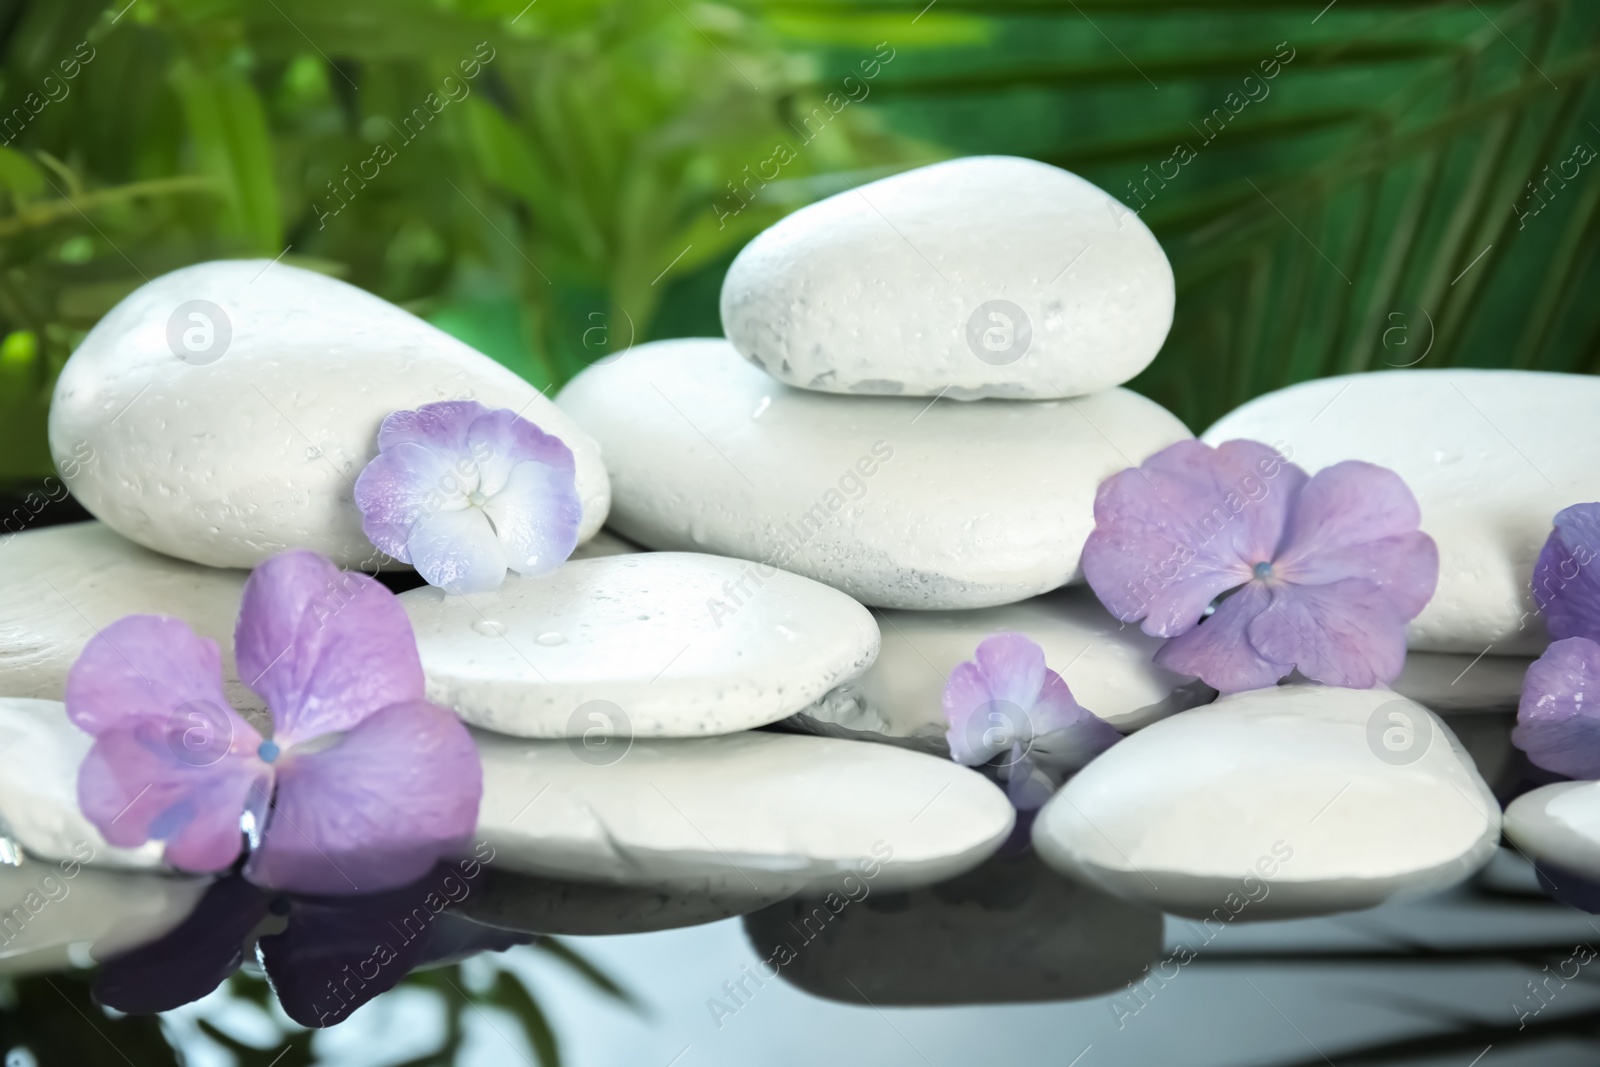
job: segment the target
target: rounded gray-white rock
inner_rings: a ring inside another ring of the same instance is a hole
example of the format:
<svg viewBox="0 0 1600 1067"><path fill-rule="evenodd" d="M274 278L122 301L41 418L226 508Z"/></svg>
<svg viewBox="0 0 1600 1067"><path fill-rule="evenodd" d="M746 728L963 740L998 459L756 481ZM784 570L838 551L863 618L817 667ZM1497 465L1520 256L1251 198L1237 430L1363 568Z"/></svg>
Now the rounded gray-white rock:
<svg viewBox="0 0 1600 1067"><path fill-rule="evenodd" d="M1174 276L1160 245L1138 216L1104 191L1070 172L1026 158L987 156L951 160L875 181L802 208L758 235L738 254L725 277L720 300L724 332L741 354L787 384L830 393L1035 399L1091 394L1128 381L1149 365L1173 322Z"/></svg>
<svg viewBox="0 0 1600 1067"><path fill-rule="evenodd" d="M457 339L370 293L320 274L263 260L206 262L161 276L128 295L91 330L59 375L49 415L49 444L62 478L85 508L125 537L163 553L215 567L249 567L291 547L311 548L346 566L379 559L363 532L353 493L355 479L377 452L378 426L387 415L437 401L475 399L490 408L512 408L572 449L582 510L580 542L601 528L610 492L594 441L527 382Z"/></svg>
<svg viewBox="0 0 1600 1067"><path fill-rule="evenodd" d="M1537 865L1559 881L1563 871L1593 882L1600 882L1600 781L1565 781L1546 785L1523 794L1510 803L1504 814L1504 830L1507 838L1514 843Z"/></svg>
<svg viewBox="0 0 1600 1067"><path fill-rule="evenodd" d="M80 810L77 795L78 771L94 740L68 720L64 703L54 701L0 697L0 752L6 764L0 778L0 838L10 839L39 860L136 869L162 869L162 845L156 841L131 849L112 847Z"/></svg>
<svg viewBox="0 0 1600 1067"><path fill-rule="evenodd" d="M237 679L232 637L248 572L200 566L153 552L124 538L100 522L87 522L20 532L0 544L0 588L7 593L0 601L0 696L63 700L68 672L89 640L99 631L126 614L157 614L180 618L198 634L217 642L222 657L224 688L232 706L246 712L265 713L265 701Z"/></svg>
<svg viewBox="0 0 1600 1067"><path fill-rule="evenodd" d="M878 628L869 612L845 594L807 578L729 558L692 553L656 552L569 561L549 574L532 577L510 576L498 590L466 599L426 586L400 595L412 622L431 700L452 707L468 722L504 734L540 738L693 737L742 731L786 717L869 666L878 651ZM732 597L740 606L723 609Z"/></svg>
<svg viewBox="0 0 1600 1067"><path fill-rule="evenodd" d="M761 962L756 966L762 978L781 977L812 995L852 1004L929 1005L1024 1003L1075 999L1110 992L1133 980L1162 953L1163 919L1160 912L1060 878L1029 852L1019 857L992 860L952 880L902 893L882 893L860 880L819 897L795 897L744 917L743 926Z"/></svg>
<svg viewBox="0 0 1600 1067"><path fill-rule="evenodd" d="M1309 381L1257 398L1221 419L1202 436L1210 444L1241 437L1272 443L1309 472L1352 458L1391 468L1403 477L1421 505L1421 528L1439 544L1440 570L1437 592L1407 630L1409 647L1424 651L1504 655L1536 655L1549 643L1530 590L1531 571L1557 512L1574 503L1600 499L1600 448L1591 427L1600 405L1600 377L1514 370L1441 369L1385 371Z"/></svg>
<svg viewBox="0 0 1600 1067"><path fill-rule="evenodd" d="M1337 912L1373 907L1389 899L1440 890L1463 880L1488 861L1500 840L1500 808L1467 755L1438 716L1390 691L1291 685L1234 694L1152 725L1126 738L1080 771L1044 806L1033 828L1033 842L1045 861L1070 876L1174 913L1229 922Z"/></svg>
<svg viewBox="0 0 1600 1067"><path fill-rule="evenodd" d="M160 938L178 926L195 908L212 880L139 872L94 870L74 862L29 862L18 866L0 865L0 975L45 973L100 963Z"/></svg>
<svg viewBox="0 0 1600 1067"><path fill-rule="evenodd" d="M636 740L602 751L571 741L527 741L478 732L475 736L483 762L484 790L476 836L493 847L498 866L549 877L717 894L790 893L831 886L844 876L857 875L884 889L938 882L974 867L1000 847L1014 825L1014 811L1002 792L978 773L948 761L890 746L771 732L748 732L701 739Z"/></svg>
<svg viewBox="0 0 1600 1067"><path fill-rule="evenodd" d="M472 921L496 928L543 935L572 936L598 936L652 932L701 925L743 915L775 903L786 894L781 891L762 893L750 892L700 893L547 878L491 866L484 871L481 881L457 908Z"/></svg>
<svg viewBox="0 0 1600 1067"><path fill-rule="evenodd" d="M796 725L822 734L897 742L939 755L948 755L942 697L947 678L957 664L973 659L978 643L1001 631L1024 634L1043 648L1048 666L1062 675L1079 704L1125 732L1215 698L1214 689L1155 665L1151 657L1163 642L1133 627L1120 626L1085 586L1073 586L1008 606L951 612L881 611L882 646L874 663L858 677L841 685L798 713Z"/></svg>
<svg viewBox="0 0 1600 1067"><path fill-rule="evenodd" d="M1181 422L1151 400L1120 388L1077 399L1028 403L830 396L784 386L744 360L724 340L692 339L642 344L611 364L591 366L565 387L557 402L599 440L614 490L611 524L619 533L651 548L706 551L758 561L817 579L874 606L920 609L976 608L1014 602L1054 589L1078 576L1080 554L1093 525L1093 497L1102 479L1189 435Z"/></svg>
<svg viewBox="0 0 1600 1067"><path fill-rule="evenodd" d="M1396 692L1437 712L1478 711L1514 711L1519 705L1525 673L1533 660L1527 657L1408 652L1401 674L1389 687Z"/></svg>

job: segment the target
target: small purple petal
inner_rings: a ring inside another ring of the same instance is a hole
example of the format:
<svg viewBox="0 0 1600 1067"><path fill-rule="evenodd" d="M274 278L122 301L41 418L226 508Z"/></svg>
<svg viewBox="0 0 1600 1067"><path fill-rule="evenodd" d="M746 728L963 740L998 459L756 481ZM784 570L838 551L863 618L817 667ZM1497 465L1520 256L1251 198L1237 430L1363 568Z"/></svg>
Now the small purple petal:
<svg viewBox="0 0 1600 1067"><path fill-rule="evenodd" d="M1584 503L1568 507L1555 516L1553 529L1539 555L1533 574L1533 594L1552 638L1586 637L1600 642L1600 566L1594 565L1600 553L1600 503Z"/></svg>
<svg viewBox="0 0 1600 1067"><path fill-rule="evenodd" d="M1145 633L1169 637L1191 631L1215 597L1250 580L1254 564L1274 558L1288 514L1307 476L1266 444L1232 440L1214 448L1194 440L1176 443L1145 460L1142 466L1117 473L1100 485L1095 502L1096 525L1082 554L1084 575L1103 604L1119 619L1129 622L1142 619Z"/></svg>
<svg viewBox="0 0 1600 1067"><path fill-rule="evenodd" d="M966 766L977 766L985 763L1004 749L1004 744L989 744L989 731L996 725L988 721L991 699L983 673L976 663L962 662L954 668L948 678L943 694L943 706L948 727L946 737L954 761Z"/></svg>
<svg viewBox="0 0 1600 1067"><path fill-rule="evenodd" d="M548 467L535 462L524 462L516 466L503 486L485 505L484 509L506 554L509 567L526 576L548 572L566 560L576 546L582 510L571 471Z"/></svg>
<svg viewBox="0 0 1600 1067"><path fill-rule="evenodd" d="M241 679L267 700L274 718L274 741L283 749L321 733L349 729L382 707L423 698L424 679L409 618L393 594L369 576L341 570L316 553L297 549L260 563L246 583L234 640Z"/></svg>
<svg viewBox="0 0 1600 1067"><path fill-rule="evenodd" d="M990 697L995 701L1009 703L1025 711L1033 706L1044 683L1047 671L1044 653L1039 645L1022 634L1002 633L985 638L976 649L975 660L985 680Z"/></svg>
<svg viewBox="0 0 1600 1067"><path fill-rule="evenodd" d="M1042 807L1058 789L1058 783L1029 757L1024 757L1003 770L1007 784L1007 796L1014 808L1020 811L1034 811Z"/></svg>
<svg viewBox="0 0 1600 1067"><path fill-rule="evenodd" d="M561 439L542 431L537 425L508 409L484 412L471 426L468 435L469 448L481 473L480 490L487 496L496 495L504 489L515 468L524 463L533 463L567 475L570 484L576 468L573 454Z"/></svg>
<svg viewBox="0 0 1600 1067"><path fill-rule="evenodd" d="M493 590L503 583L508 564L507 555L488 516L482 509L474 507L459 511L444 512L425 518L412 529L408 539L408 551L418 572L431 584L454 594L468 594Z"/></svg>
<svg viewBox="0 0 1600 1067"><path fill-rule="evenodd" d="M482 773L477 751L468 732L452 712L419 700L382 708L323 750L288 753L279 763L277 796L261 842L245 869L246 876L260 885L311 893L346 894L394 888L419 878L439 858L462 848L475 827L482 790Z"/></svg>
<svg viewBox="0 0 1600 1067"><path fill-rule="evenodd" d="M1378 586L1362 579L1347 579L1326 585L1271 584L1271 605L1250 623L1247 630L1249 641L1265 659L1295 665L1304 676L1327 685L1359 689L1393 681L1403 668L1406 650L1404 617Z"/></svg>
<svg viewBox="0 0 1600 1067"><path fill-rule="evenodd" d="M489 409L475 400L437 402L423 405L417 409L394 412L385 417L379 431L378 446L382 452L404 443L417 443L432 450L464 455L469 453L468 432L474 421L488 413Z"/></svg>
<svg viewBox="0 0 1600 1067"><path fill-rule="evenodd" d="M1407 621L1418 615L1434 593L1438 576L1438 552L1432 538L1418 530L1421 508L1401 476L1388 469L1360 461L1345 461L1319 471L1304 487L1289 520L1283 549L1272 564L1278 578L1302 585L1325 585L1355 577L1378 585Z"/></svg>
<svg viewBox="0 0 1600 1067"><path fill-rule="evenodd" d="M1600 779L1600 684L1600 644L1581 636L1555 641L1526 671L1517 724L1510 738L1538 767L1577 779Z"/></svg>
<svg viewBox="0 0 1600 1067"><path fill-rule="evenodd" d="M1273 661L1260 654L1248 639L1246 631L1254 620L1267 610L1270 600L1262 583L1253 581L1220 602L1215 611L1196 628L1169 640L1157 651L1153 662L1176 673L1200 678L1208 685L1225 694L1274 685L1294 668L1292 663Z"/></svg>
<svg viewBox="0 0 1600 1067"><path fill-rule="evenodd" d="M181 619L152 615L131 615L117 620L92 637L68 673L65 701L68 717L81 729L93 735L146 718L165 724L181 707L198 702L225 710L220 653L216 642L196 635Z"/></svg>
<svg viewBox="0 0 1600 1067"><path fill-rule="evenodd" d="M414 442L404 442L379 454L360 473L354 487L355 502L362 515L362 530L375 546L400 562L412 562L406 542L410 531L421 518L466 507L467 495L478 487L478 472L466 454L431 449Z"/></svg>
<svg viewBox="0 0 1600 1067"><path fill-rule="evenodd" d="M1064 680L1053 671L1046 671L1044 686L1030 713L1034 731L1028 755L1042 767L1063 778L1074 773L1121 739L1121 734L1110 724L1079 705Z"/></svg>
<svg viewBox="0 0 1600 1067"><path fill-rule="evenodd" d="M136 847L151 839L166 841L164 856L169 864L185 871L210 872L227 869L241 850L240 818L252 788L270 791L270 772L253 756L260 735L230 710L232 734L227 744L194 756L182 741L186 725L179 721L169 725L147 717L100 733L78 771L79 807L112 846Z"/></svg>

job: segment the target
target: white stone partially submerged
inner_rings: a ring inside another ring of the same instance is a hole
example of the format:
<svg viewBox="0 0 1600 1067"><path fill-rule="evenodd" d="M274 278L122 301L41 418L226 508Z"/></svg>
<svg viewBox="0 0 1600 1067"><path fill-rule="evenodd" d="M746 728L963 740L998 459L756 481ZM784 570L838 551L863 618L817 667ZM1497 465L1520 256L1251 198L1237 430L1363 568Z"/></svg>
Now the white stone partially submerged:
<svg viewBox="0 0 1600 1067"><path fill-rule="evenodd" d="M950 671L959 663L973 659L978 643L998 632L1025 634L1043 648L1048 666L1063 676L1080 705L1127 732L1177 711L1209 701L1216 693L1202 684L1154 665L1151 658L1163 641L1146 635L1135 626L1120 626L1086 586L1074 586L1008 606L952 612L879 611L882 645L876 661L861 676L834 689L798 714L804 727L824 734L894 741L937 754L948 755L942 696Z"/></svg>
<svg viewBox="0 0 1600 1067"><path fill-rule="evenodd" d="M1460 654L1409 652L1400 676L1389 686L1396 692L1437 712L1478 711L1514 711L1519 704L1525 673L1532 660L1524 657L1490 655L1478 657Z"/></svg>
<svg viewBox="0 0 1600 1067"><path fill-rule="evenodd" d="M743 355L786 384L834 393L1042 399L1093 393L1128 381L1153 360L1172 324L1174 276L1159 244L1139 217L1098 187L1071 173L1037 161L1002 155L950 160L863 185L798 210L744 246L722 284L721 311L725 334Z"/></svg>
<svg viewBox="0 0 1600 1067"><path fill-rule="evenodd" d="M429 586L401 594L417 637L430 699L456 709L466 721L501 733L530 737L690 737L733 732L773 722L795 712L870 664L878 650L878 629L869 612L846 595L807 578L733 559L693 553L659 552L570 561L548 575L509 578L497 591L469 597L453 596Z"/></svg>
<svg viewBox="0 0 1600 1067"><path fill-rule="evenodd" d="M598 530L605 518L610 492L594 441L525 380L462 342L382 299L336 279L264 260L206 262L164 275L132 292L94 327L60 373L50 411L49 439L59 472L82 505L125 537L167 554L216 567L248 567L291 547L311 548L346 566L376 558L353 499L354 480L377 452L377 431L385 415L440 400L475 399L491 408L510 408L564 441L574 453L582 515L580 541Z"/></svg>
<svg viewBox="0 0 1600 1067"><path fill-rule="evenodd" d="M106 867L161 869L162 844L151 842L134 849L112 848L79 809L76 787L79 767L91 747L92 738L67 720L64 704L54 701L8 698L0 700L0 750L5 762L4 773L0 773L0 837L14 841L31 855L45 862L72 861Z"/></svg>
<svg viewBox="0 0 1600 1067"><path fill-rule="evenodd" d="M1054 589L1077 576L1082 548L1093 526L1093 498L1101 479L1190 434L1177 419L1154 402L1120 388L1073 400L1029 403L828 396L782 385L739 357L726 341L699 339L642 344L613 363L588 368L564 388L557 401L600 441L615 493L611 524L620 534L653 548L708 551L768 563L817 579L875 606L921 609L973 608L1013 602Z"/></svg>
<svg viewBox="0 0 1600 1067"><path fill-rule="evenodd" d="M1505 809L1504 822L1505 836L1541 868L1547 868L1559 886L1563 871L1594 882L1600 882L1600 781L1564 781L1537 788L1519 796Z"/></svg>
<svg viewBox="0 0 1600 1067"><path fill-rule="evenodd" d="M1600 444L1592 428L1600 403L1600 377L1510 370L1443 369L1383 371L1309 381L1259 397L1218 421L1202 437L1210 444L1244 437L1274 444L1309 472L1352 458L1391 468L1405 479L1421 506L1421 528L1438 542L1441 572L1435 596L1407 629L1410 648L1429 651L1501 655L1537 655L1548 641L1532 597L1531 571L1557 512L1572 504L1600 499Z"/></svg>
<svg viewBox="0 0 1600 1067"><path fill-rule="evenodd" d="M457 909L472 921L500 929L554 936L597 936L654 932L700 925L742 915L772 904L786 895L782 890L765 893L698 893L547 878L491 866Z"/></svg>
<svg viewBox="0 0 1600 1067"><path fill-rule="evenodd" d="M998 848L1012 828L1015 814L1002 792L979 774L945 760L888 746L768 732L750 732L703 739L639 740L601 756L578 741L526 741L476 733L485 775L477 837L493 846L498 866L551 877L710 893L791 893L829 885L843 875L857 871L885 890L935 882L974 867Z"/></svg>
<svg viewBox="0 0 1600 1067"><path fill-rule="evenodd" d="M1392 692L1297 685L1239 693L1155 724L1124 739L1072 778L1040 812L1032 841L1046 862L1071 876L1177 914L1250 920L1361 909L1395 898L1439 890L1461 881L1489 860L1499 840L1500 808L1455 738L1434 714Z"/></svg>
<svg viewBox="0 0 1600 1067"><path fill-rule="evenodd" d="M264 700L237 679L233 649L233 634L247 572L199 566L153 552L123 538L100 522L88 522L21 532L0 542L0 664L0 696L63 700L68 671L94 634L126 614L157 614L181 618L198 634L217 642L222 656L225 692L233 706L245 711L264 712Z"/></svg>

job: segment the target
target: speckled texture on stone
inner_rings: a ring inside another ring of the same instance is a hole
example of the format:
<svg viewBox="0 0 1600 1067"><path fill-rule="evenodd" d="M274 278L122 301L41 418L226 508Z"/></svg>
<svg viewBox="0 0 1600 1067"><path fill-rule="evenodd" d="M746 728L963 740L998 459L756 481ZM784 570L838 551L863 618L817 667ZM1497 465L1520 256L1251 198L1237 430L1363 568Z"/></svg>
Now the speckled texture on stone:
<svg viewBox="0 0 1600 1067"><path fill-rule="evenodd" d="M1314 380L1259 397L1220 420L1202 436L1209 443L1249 437L1276 444L1309 472L1352 458L1391 468L1405 479L1421 505L1421 528L1439 543L1440 575L1436 595L1406 630L1411 649L1476 655L1491 646L1493 655L1537 655L1548 641L1529 588L1532 568L1557 512L1574 503L1600 499L1600 448L1593 427L1600 405L1600 377L1511 370L1441 369L1387 371Z"/></svg>
<svg viewBox="0 0 1600 1067"><path fill-rule="evenodd" d="M978 773L944 760L889 746L768 732L749 732L702 739L637 740L612 763L586 763L581 742L518 740L475 731L484 769L484 794L476 836L495 848L495 865L552 877L718 893L798 892L831 886L841 875L871 867L875 886L886 889L934 883L974 867L998 848L1014 826L1014 812L1002 792Z"/></svg>
<svg viewBox="0 0 1600 1067"><path fill-rule="evenodd" d="M49 418L49 442L59 472L82 505L124 536L155 550L215 567L248 567L291 547L311 548L346 566L375 558L353 499L354 480L377 452L377 431L384 416L432 402L464 398L519 412L573 449L583 513L580 541L604 522L610 492L594 442L525 380L470 347L390 303L345 283L309 271L264 261L212 261L165 274L134 291L101 319L70 358L57 381ZM204 300L221 309L231 337L222 349L222 322L214 322L212 348L196 356L169 341L169 328L181 338L189 302Z"/></svg>
<svg viewBox="0 0 1600 1067"><path fill-rule="evenodd" d="M1243 692L1166 719L1127 737L1072 778L1042 809L1032 833L1041 858L1066 874L1177 914L1200 917L1222 909L1229 922L1354 910L1449 887L1487 863L1499 843L1500 809L1463 748L1435 714L1388 691L1294 685Z"/></svg>
<svg viewBox="0 0 1600 1067"><path fill-rule="evenodd" d="M590 736L689 737L728 733L770 723L791 714L869 666L878 650L878 628L867 610L846 595L809 579L767 568L764 575L746 561L693 553L659 552L570 561L550 574L534 577L511 576L496 592L459 598L428 586L401 594L416 634L430 699L454 708L470 723L504 734L545 738Z"/></svg>
<svg viewBox="0 0 1600 1067"><path fill-rule="evenodd" d="M557 401L599 439L614 490L611 525L625 536L653 548L707 551L766 562L818 579L874 606L917 609L970 608L1015 602L1057 587L1077 576L1081 550L1093 526L1093 497L1101 479L1190 434L1175 417L1151 401L1121 388L1068 401L954 403L943 400L827 396L782 385L739 357L725 340L697 339L643 344L612 364L588 368L563 390Z"/></svg>
<svg viewBox="0 0 1600 1067"><path fill-rule="evenodd" d="M724 279L720 307L725 333L742 354L784 382L804 388L844 394L1038 399L1089 394L1126 382L1152 361L1172 324L1174 277L1161 247L1139 217L1098 187L1069 172L1033 160L989 155L942 162L863 185L802 208L761 233L740 252Z"/></svg>

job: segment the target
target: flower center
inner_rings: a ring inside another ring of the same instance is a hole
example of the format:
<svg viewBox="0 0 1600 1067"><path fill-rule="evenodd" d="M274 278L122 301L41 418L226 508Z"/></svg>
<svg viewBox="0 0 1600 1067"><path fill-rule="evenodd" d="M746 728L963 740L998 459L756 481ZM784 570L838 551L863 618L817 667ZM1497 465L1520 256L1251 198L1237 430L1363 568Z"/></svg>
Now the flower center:
<svg viewBox="0 0 1600 1067"><path fill-rule="evenodd" d="M265 740L258 746L258 755L264 762L271 763L277 759L281 751L280 747L273 741L269 740Z"/></svg>
<svg viewBox="0 0 1600 1067"><path fill-rule="evenodd" d="M1263 561L1255 564L1253 568L1253 577L1257 580L1267 580L1271 578L1273 574L1273 570L1270 562Z"/></svg>
<svg viewBox="0 0 1600 1067"><path fill-rule="evenodd" d="M468 500L471 505L477 507L482 507L487 503L487 498L480 490L474 490L468 496Z"/></svg>

